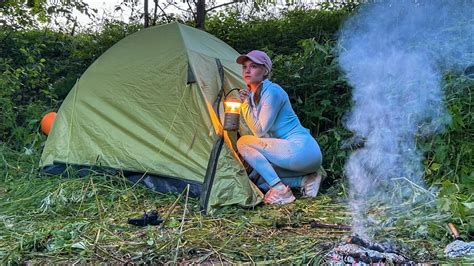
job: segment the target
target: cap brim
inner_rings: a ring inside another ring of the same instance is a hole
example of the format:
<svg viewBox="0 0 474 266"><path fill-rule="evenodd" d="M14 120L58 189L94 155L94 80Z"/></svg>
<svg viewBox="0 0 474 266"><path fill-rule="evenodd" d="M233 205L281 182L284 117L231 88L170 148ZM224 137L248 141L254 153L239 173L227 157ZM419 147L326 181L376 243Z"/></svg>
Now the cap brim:
<svg viewBox="0 0 474 266"><path fill-rule="evenodd" d="M239 64L243 64L246 60L250 60L254 62L255 63L262 65L264 65L264 63L253 57L246 55L240 55L236 60L237 63Z"/></svg>

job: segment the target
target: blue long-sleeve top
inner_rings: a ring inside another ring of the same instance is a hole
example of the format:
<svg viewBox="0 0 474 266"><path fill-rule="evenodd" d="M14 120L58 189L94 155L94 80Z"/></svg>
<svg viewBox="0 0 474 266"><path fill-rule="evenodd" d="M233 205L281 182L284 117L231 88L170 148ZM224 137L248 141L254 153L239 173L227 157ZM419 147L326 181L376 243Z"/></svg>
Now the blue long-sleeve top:
<svg viewBox="0 0 474 266"><path fill-rule="evenodd" d="M241 108L241 113L245 121L252 132L257 137L268 137L286 139L290 138L293 134L309 134L309 130L302 126L290 103L288 95L278 84L274 83L267 79L265 79L260 86L262 86L260 90L261 95L259 103L255 105L253 92L251 92L249 98L244 101Z"/></svg>

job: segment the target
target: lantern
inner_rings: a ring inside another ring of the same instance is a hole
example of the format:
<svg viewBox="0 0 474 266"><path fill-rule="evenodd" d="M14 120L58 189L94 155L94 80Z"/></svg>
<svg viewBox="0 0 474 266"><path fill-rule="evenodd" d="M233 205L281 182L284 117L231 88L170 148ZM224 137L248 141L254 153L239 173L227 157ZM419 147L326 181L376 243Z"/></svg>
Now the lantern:
<svg viewBox="0 0 474 266"><path fill-rule="evenodd" d="M224 130L234 131L239 129L240 110L241 102L240 100L235 99L231 99L229 100L225 100L224 103L225 108L224 125Z"/></svg>

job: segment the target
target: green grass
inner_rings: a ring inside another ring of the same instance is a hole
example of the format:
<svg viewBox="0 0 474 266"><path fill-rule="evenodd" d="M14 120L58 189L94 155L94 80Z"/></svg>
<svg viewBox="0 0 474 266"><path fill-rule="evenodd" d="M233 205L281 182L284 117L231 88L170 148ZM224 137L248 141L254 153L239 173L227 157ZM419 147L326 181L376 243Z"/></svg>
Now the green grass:
<svg viewBox="0 0 474 266"><path fill-rule="evenodd" d="M0 258L3 263L42 263L135 262L214 262L319 263L325 261L324 254L350 232L344 230L311 228L307 222L314 220L329 223L350 224L350 215L343 202L335 195L323 193L315 200L301 199L292 204L284 206L259 206L253 209L244 209L237 207L226 207L215 211L210 215L204 216L199 213L196 199L187 199L184 192L180 195L156 193L138 185L134 186L122 177L101 175L93 175L82 178L67 178L39 175L37 168L39 155L35 153L28 155L11 150L2 145L0 152ZM434 214L430 217L411 219L385 228L383 237L389 237L399 242L404 251L417 261L438 261L442 258L442 249L449 241L446 232L443 237L433 238L429 233L443 231L444 218ZM164 216L170 216L162 226L137 227L127 224L127 218L140 216L143 210L156 209ZM183 222L183 209L187 211Z"/></svg>

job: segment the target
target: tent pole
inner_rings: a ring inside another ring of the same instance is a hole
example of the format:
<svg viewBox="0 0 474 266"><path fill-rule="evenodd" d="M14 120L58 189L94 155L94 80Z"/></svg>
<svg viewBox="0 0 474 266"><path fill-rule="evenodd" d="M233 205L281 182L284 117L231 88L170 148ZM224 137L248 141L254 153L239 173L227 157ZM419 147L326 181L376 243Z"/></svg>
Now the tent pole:
<svg viewBox="0 0 474 266"><path fill-rule="evenodd" d="M200 211L205 215L207 214L209 201L216 171L218 162L218 159L224 142L224 138L223 134L220 134L214 145L209 159L207 168L201 193L200 198Z"/></svg>
<svg viewBox="0 0 474 266"><path fill-rule="evenodd" d="M200 211L205 215L207 214L209 201L216 171L219 157L224 141L224 131L218 135L218 138L214 144L208 163L203 185L200 197ZM220 60L217 58L215 58L218 70L221 83L220 89L217 97L214 103L213 107L215 111L220 122L219 108L224 92L224 71L223 66Z"/></svg>

